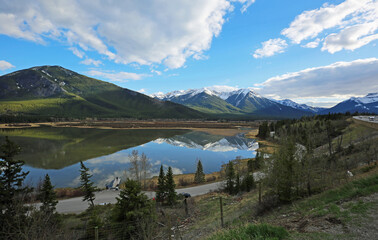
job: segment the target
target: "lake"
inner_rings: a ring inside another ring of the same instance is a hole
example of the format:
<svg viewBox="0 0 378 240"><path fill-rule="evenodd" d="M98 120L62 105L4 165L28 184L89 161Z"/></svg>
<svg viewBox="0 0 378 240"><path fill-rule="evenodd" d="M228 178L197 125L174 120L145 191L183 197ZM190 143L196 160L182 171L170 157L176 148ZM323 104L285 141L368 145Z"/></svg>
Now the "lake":
<svg viewBox="0 0 378 240"><path fill-rule="evenodd" d="M124 177L124 171L129 169L130 165L129 156L133 150L137 150L139 154L143 153L147 156L152 167L150 171L152 176L158 175L161 163L166 168L171 165L174 174L195 173L197 159L201 159L205 173L219 171L222 164L234 159L238 156L242 158L251 158L255 156L255 151L258 146L254 139L245 138L244 133L239 133L233 136L227 136L198 131L170 129L135 129L121 130L109 129L40 127L38 128L12 129L0 129L0 142L4 143L4 136L8 136L13 141L22 147L22 151L16 158L25 161L24 170L30 171L25 183L35 185L48 173L55 187L75 187L80 184L79 177L80 161L84 162L93 175L92 179L98 187L103 187L116 177Z"/></svg>

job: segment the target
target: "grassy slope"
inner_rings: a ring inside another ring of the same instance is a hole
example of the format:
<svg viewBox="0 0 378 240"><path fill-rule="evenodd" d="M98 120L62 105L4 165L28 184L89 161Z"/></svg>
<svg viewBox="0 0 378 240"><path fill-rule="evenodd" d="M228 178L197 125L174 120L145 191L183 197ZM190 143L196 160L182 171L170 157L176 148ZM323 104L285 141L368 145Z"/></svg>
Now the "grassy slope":
<svg viewBox="0 0 378 240"><path fill-rule="evenodd" d="M210 239L245 239L245 223L251 221L259 223L265 223L274 226L283 226L290 231L290 239L339 239L354 238L358 237L358 231L366 230L368 232L373 228L365 227L371 225L372 216L378 217L378 199L370 196L377 196L378 190L378 166L373 165L357 168L352 171L355 175L353 182L346 183L342 183L335 188L311 197L296 201L290 205L285 205L266 214L262 217L254 218L254 206L257 206L258 193L256 190L236 197L216 193L202 197L197 200L198 208L199 213L195 222L187 236L194 237L206 230L209 232L217 232ZM368 136L374 135L372 129L367 128L359 124L351 124L344 132L345 136L350 136L352 142L360 142L361 139L371 141ZM225 222L228 227L235 230L227 230L219 232L219 196L223 196Z"/></svg>
<svg viewBox="0 0 378 240"><path fill-rule="evenodd" d="M113 84L87 77L57 66L45 66L21 71L0 77L0 85L8 88L2 92L2 99L0 102L0 114L9 114L7 115L19 114L29 116L35 115L40 116L63 117L69 118L76 117L121 117L144 118L203 118L205 115L194 110L174 103L158 101L147 96L130 90L121 88ZM18 82L22 83L23 88L17 90L16 85ZM44 98L41 94L46 91L52 93ZM51 89L55 89L54 95ZM26 87L30 88L25 90Z"/></svg>

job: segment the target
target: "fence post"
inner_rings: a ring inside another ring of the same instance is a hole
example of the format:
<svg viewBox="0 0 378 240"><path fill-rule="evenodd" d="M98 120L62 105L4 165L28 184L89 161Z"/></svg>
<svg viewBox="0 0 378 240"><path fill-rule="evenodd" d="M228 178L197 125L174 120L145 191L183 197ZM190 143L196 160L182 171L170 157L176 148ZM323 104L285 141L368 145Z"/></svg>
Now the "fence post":
<svg viewBox="0 0 378 240"><path fill-rule="evenodd" d="M259 204L261 204L261 181L259 181Z"/></svg>
<svg viewBox="0 0 378 240"><path fill-rule="evenodd" d="M188 209L187 198L184 199L185 211L187 218L189 214L188 213Z"/></svg>
<svg viewBox="0 0 378 240"><path fill-rule="evenodd" d="M95 240L99 240L99 236L98 227L96 227L98 226L94 227L95 233Z"/></svg>
<svg viewBox="0 0 378 240"><path fill-rule="evenodd" d="M221 219L221 227L223 228L224 227L223 212L223 208L222 197L220 197L220 205Z"/></svg>
<svg viewBox="0 0 378 240"><path fill-rule="evenodd" d="M172 226L171 221L171 217L169 214L168 229L168 239L171 240L172 240L172 236L171 238L172 234L172 228L171 230Z"/></svg>

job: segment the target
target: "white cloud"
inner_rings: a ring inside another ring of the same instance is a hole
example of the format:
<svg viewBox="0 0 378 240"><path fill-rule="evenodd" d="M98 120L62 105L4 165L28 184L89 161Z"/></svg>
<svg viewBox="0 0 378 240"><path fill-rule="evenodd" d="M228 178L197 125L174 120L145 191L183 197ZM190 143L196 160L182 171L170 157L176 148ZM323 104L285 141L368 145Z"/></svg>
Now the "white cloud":
<svg viewBox="0 0 378 240"><path fill-rule="evenodd" d="M85 53L79 50L75 47L70 47L69 50L71 50L73 54L80 58L83 58L85 55Z"/></svg>
<svg viewBox="0 0 378 240"><path fill-rule="evenodd" d="M354 22L356 17L357 18L361 16L357 15L366 12L366 4L371 3L373 0L347 0L338 5L334 5L324 4L321 8L304 12L296 17L294 21L291 23L289 28L282 30L282 34L292 40L294 43L299 44L303 40L316 37L320 33L324 30L343 25L347 23L346 21ZM353 17L349 18L346 17Z"/></svg>
<svg viewBox="0 0 378 240"><path fill-rule="evenodd" d="M286 41L280 38L276 38L278 39L271 39L262 43L262 48L256 50L253 55L254 58L259 58L272 56L278 53L282 53L287 46L287 45Z"/></svg>
<svg viewBox="0 0 378 240"><path fill-rule="evenodd" d="M376 34L378 27L378 1L374 0L347 0L337 5L332 5L324 4L321 8L309 11L306 11L296 17L294 21L291 23L289 28L284 29L281 33L293 41L293 43L298 44L307 39L311 39L316 37L321 33L328 29L331 33L324 32L327 36L324 41L322 49L332 53L345 49L353 50L363 46L374 40L378 39L378 34Z"/></svg>
<svg viewBox="0 0 378 240"><path fill-rule="evenodd" d="M239 10L243 13L256 1L254 0L234 0L232 1L240 2L242 5L241 9Z"/></svg>
<svg viewBox="0 0 378 240"><path fill-rule="evenodd" d="M0 60L0 70L4 71L5 70L12 68L16 67L14 66L10 63L6 61L2 60Z"/></svg>
<svg viewBox="0 0 378 240"><path fill-rule="evenodd" d="M313 41L301 46L307 48L316 48L321 42L323 43L322 50L330 53L334 53L344 49L349 50L354 50L370 43L378 38L378 0L347 0L337 5L331 5L327 3L318 9L305 11L299 15L291 22L289 27L282 30L281 34L291 40L292 43L299 44L305 40L311 39ZM317 38L319 36L322 40ZM323 35L321 38L319 35Z"/></svg>
<svg viewBox="0 0 378 240"><path fill-rule="evenodd" d="M141 93L146 93L146 89L143 88L139 90L137 91Z"/></svg>
<svg viewBox="0 0 378 240"><path fill-rule="evenodd" d="M206 88L214 91L223 92L230 92L235 91L240 89L238 87L234 87L225 85L214 85L212 86L206 87Z"/></svg>
<svg viewBox="0 0 378 240"><path fill-rule="evenodd" d="M0 33L17 38L21 38L42 43L48 38L58 39L66 42L76 49L80 47L82 51L94 50L112 60L118 63L137 63L141 65L159 64L163 63L170 68L178 68L184 66L186 59L192 57L197 58L210 48L212 39L220 34L227 13L233 10L234 0L184 0L178 1L174 0L161 2L152 0L130 1L121 1L111 0L106 2L99 0L88 1L70 0L53 1L47 0L21 0L17 1L3 1L0 5ZM252 4L254 0L237 0L243 3L242 11ZM84 55L78 53L79 57Z"/></svg>
<svg viewBox="0 0 378 240"><path fill-rule="evenodd" d="M370 23L361 24L348 27L344 29L338 33L331 34L326 37L321 51L327 51L333 53L340 51L343 49L354 50L363 46L369 43L374 40L378 39L378 34L373 34L378 28L378 20Z"/></svg>
<svg viewBox="0 0 378 240"><path fill-rule="evenodd" d="M314 48L318 47L320 40L319 38L314 41L306 43L308 44L302 45L302 47L309 48Z"/></svg>
<svg viewBox="0 0 378 240"><path fill-rule="evenodd" d="M99 60L95 60L90 58L86 58L86 59L80 62L81 64L88 65L93 65L98 66L102 64L103 63Z"/></svg>
<svg viewBox="0 0 378 240"><path fill-rule="evenodd" d="M338 98L344 99L353 96L365 95L370 92L374 92L378 91L378 58L369 58L367 59L360 59L349 62L337 62L330 65L305 69L301 71L289 73L270 78L261 84L256 84L261 88L260 93L268 97L276 97L294 99L302 98L308 101L314 101L321 98Z"/></svg>
<svg viewBox="0 0 378 240"><path fill-rule="evenodd" d="M162 72L157 70L151 69L151 73L154 73L158 75L158 76L162 75Z"/></svg>
<svg viewBox="0 0 378 240"><path fill-rule="evenodd" d="M103 77L109 80L117 82L126 82L130 80L141 80L142 78L150 76L150 75L145 74L141 74L126 72L116 72L118 73L110 72L104 72L96 70L92 70L88 72L88 75L92 76Z"/></svg>

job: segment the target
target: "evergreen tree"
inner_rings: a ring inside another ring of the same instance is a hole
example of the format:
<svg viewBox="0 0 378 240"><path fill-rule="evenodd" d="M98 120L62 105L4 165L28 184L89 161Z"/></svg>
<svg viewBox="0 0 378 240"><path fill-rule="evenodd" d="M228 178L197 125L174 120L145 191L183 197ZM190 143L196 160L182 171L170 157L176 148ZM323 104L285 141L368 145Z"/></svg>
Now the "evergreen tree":
<svg viewBox="0 0 378 240"><path fill-rule="evenodd" d="M140 237L144 227L147 222L155 218L154 209L152 202L146 195L141 192L141 188L140 183L134 180L127 179L125 184L125 188L121 191L114 208L112 213L113 219L118 230L117 238L124 239L144 239Z"/></svg>
<svg viewBox="0 0 378 240"><path fill-rule="evenodd" d="M201 183L205 182L205 175L203 171L203 167L200 159L198 159L197 165L197 169L195 173L194 182L197 183Z"/></svg>
<svg viewBox="0 0 378 240"><path fill-rule="evenodd" d="M251 159L249 161L248 159L247 165L248 171L249 173L253 173L254 169L254 161L255 160Z"/></svg>
<svg viewBox="0 0 378 240"><path fill-rule="evenodd" d="M242 181L241 188L242 191L246 191L249 192L254 186L254 181L253 174L247 173L245 177L244 177Z"/></svg>
<svg viewBox="0 0 378 240"><path fill-rule="evenodd" d="M158 182L156 194L156 201L159 202L164 202L164 201L166 197L166 181L164 172L163 165L161 165L159 176L158 178Z"/></svg>
<svg viewBox="0 0 378 240"><path fill-rule="evenodd" d="M6 136L5 143L0 146L0 231L2 234L10 232L11 233L15 232L14 228L20 226L22 227L26 221L26 217L25 215L28 209L20 199L22 199L21 195L29 193L31 189L27 187L23 187L23 182L29 172L22 172L22 167L25 162L13 159L21 150L19 146L11 141ZM18 238L14 236L8 238Z"/></svg>
<svg viewBox="0 0 378 240"><path fill-rule="evenodd" d="M234 194L235 194L239 193L241 189L240 178L239 173L237 173L236 176L235 181L235 185Z"/></svg>
<svg viewBox="0 0 378 240"><path fill-rule="evenodd" d="M263 159L263 157L264 153L257 152L255 158L253 168L255 172L256 170L260 169Z"/></svg>
<svg viewBox="0 0 378 240"><path fill-rule="evenodd" d="M226 185L225 189L229 194L233 194L234 192L234 184L235 172L233 164L233 162L231 161L227 164L226 169Z"/></svg>
<svg viewBox="0 0 378 240"><path fill-rule="evenodd" d="M266 121L261 124L260 123L259 130L257 136L258 137L262 139L266 139L270 135L270 131L269 126L267 121Z"/></svg>
<svg viewBox="0 0 378 240"><path fill-rule="evenodd" d="M42 187L39 194L38 195L37 199L41 201L42 204L40 208L42 212L46 213L47 214L52 214L55 210L58 202L56 199L56 195L54 189L54 188L51 183L50 178L48 174L46 174Z"/></svg>
<svg viewBox="0 0 378 240"><path fill-rule="evenodd" d="M169 166L168 171L166 177L166 185L167 203L168 205L172 205L176 203L177 194L175 190L175 186L176 186L174 181L173 176L172 168L170 167Z"/></svg>
<svg viewBox="0 0 378 240"><path fill-rule="evenodd" d="M96 189L93 185L93 182L89 179L93 176L89 173L89 168L85 167L85 166L81 160L80 162L81 166L80 173L81 171L80 179L81 183L81 187L84 192L83 202L84 201L88 201L91 207L94 207L94 203L95 195L94 193Z"/></svg>
<svg viewBox="0 0 378 240"><path fill-rule="evenodd" d="M295 158L295 154L296 148L293 139L287 139L279 148L273 157L272 171L268 180L271 184L275 192L279 198L283 202L289 202L293 200L295 196L294 194L295 180L298 174L298 169L299 162Z"/></svg>

